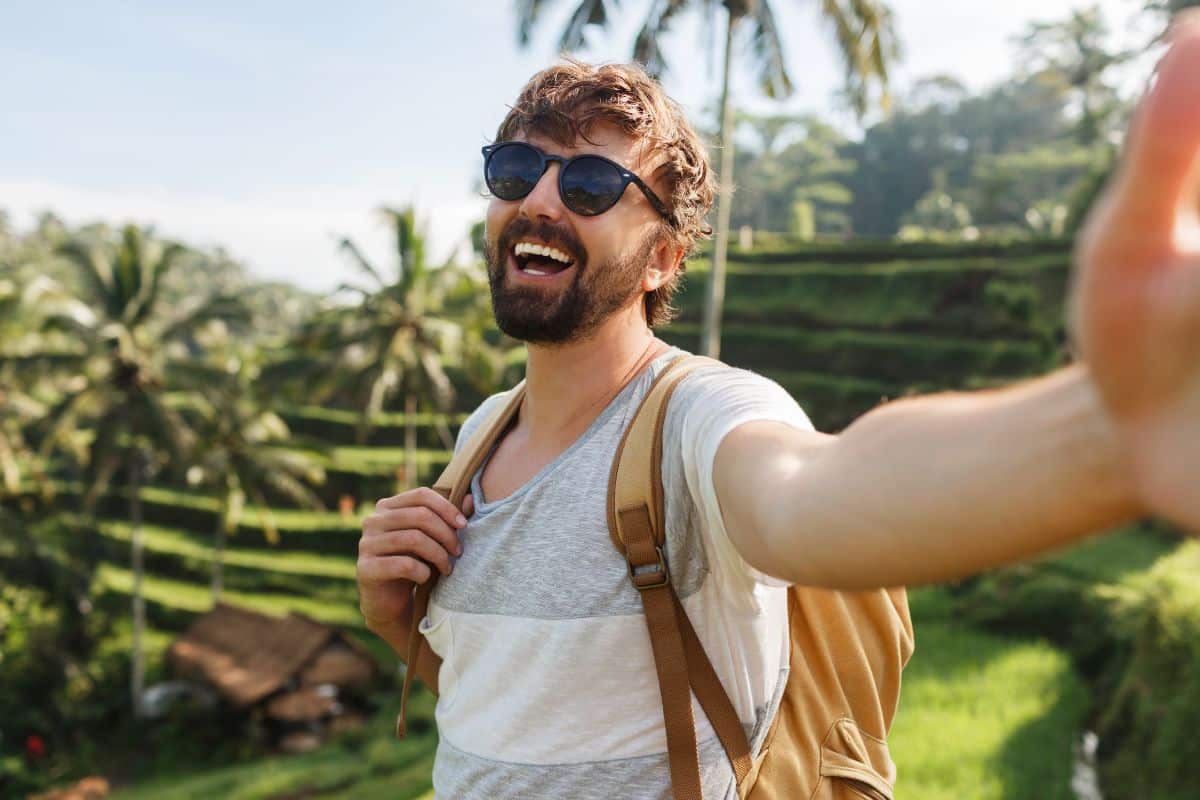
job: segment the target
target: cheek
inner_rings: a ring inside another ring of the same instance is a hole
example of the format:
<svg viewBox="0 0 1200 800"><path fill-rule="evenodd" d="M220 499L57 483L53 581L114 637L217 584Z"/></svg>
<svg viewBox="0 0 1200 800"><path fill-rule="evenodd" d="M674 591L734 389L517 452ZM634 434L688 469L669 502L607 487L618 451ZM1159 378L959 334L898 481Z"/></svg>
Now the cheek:
<svg viewBox="0 0 1200 800"><path fill-rule="evenodd" d="M515 215L518 203L496 199L491 199L488 205L485 217L485 240L495 243L504 228Z"/></svg>

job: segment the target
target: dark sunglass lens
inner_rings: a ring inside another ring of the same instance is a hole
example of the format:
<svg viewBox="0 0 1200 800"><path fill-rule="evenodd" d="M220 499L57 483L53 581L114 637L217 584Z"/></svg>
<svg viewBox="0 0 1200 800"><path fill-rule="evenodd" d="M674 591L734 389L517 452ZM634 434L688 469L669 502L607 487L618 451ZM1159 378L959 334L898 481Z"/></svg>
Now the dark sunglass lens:
<svg viewBox="0 0 1200 800"><path fill-rule="evenodd" d="M620 173L615 166L599 158L582 157L570 164L561 177L564 204L575 213L587 216L597 215L611 208L621 196L625 185Z"/></svg>
<svg viewBox="0 0 1200 800"><path fill-rule="evenodd" d="M533 148L521 145L505 145L492 153L485 166L485 177L489 190L497 197L503 200L516 200L529 194L539 180L541 172L541 160L539 154Z"/></svg>

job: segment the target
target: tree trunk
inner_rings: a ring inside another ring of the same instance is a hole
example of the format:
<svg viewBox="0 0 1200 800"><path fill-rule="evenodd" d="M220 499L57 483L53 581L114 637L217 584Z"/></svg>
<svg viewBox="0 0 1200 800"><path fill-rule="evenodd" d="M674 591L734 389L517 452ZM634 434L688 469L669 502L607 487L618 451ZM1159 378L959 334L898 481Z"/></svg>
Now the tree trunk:
<svg viewBox="0 0 1200 800"><path fill-rule="evenodd" d="M415 419L417 411L417 400L414 394L409 393L406 397L405 406L405 477L406 489L414 488L418 484L417 467L416 426Z"/></svg>
<svg viewBox="0 0 1200 800"><path fill-rule="evenodd" d="M730 95L730 78L733 34L738 18L730 11L726 36L722 83L721 116L719 139L721 150L720 165L718 174L719 184L715 239L706 297L705 312L699 353L719 359L720 350L721 320L724 298L726 263L731 213L734 142L734 125L732 101Z"/></svg>
<svg viewBox="0 0 1200 800"><path fill-rule="evenodd" d="M144 688L144 667L143 634L145 627L145 609L142 588L143 571L142 508L140 497L141 469L141 452L135 446L130 456L129 467L131 541L132 597L133 624L132 629L131 684L132 707L135 717L142 717L141 700Z"/></svg>
<svg viewBox="0 0 1200 800"><path fill-rule="evenodd" d="M225 518L228 506L228 500L224 500L218 510L217 520L214 532L214 547L212 563L212 574L211 581L212 601L214 608L219 601L223 586L223 553L226 539Z"/></svg>

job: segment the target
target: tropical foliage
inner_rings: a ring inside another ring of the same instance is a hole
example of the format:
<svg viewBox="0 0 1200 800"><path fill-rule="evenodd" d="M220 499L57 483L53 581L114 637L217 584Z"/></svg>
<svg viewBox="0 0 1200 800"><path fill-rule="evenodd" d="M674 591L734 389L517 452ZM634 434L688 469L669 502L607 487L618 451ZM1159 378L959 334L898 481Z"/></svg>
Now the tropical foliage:
<svg viewBox="0 0 1200 800"><path fill-rule="evenodd" d="M455 401L456 390L446 368L457 367L486 383L503 374L503 356L485 340L483 328L489 318L477 274L450 263L434 269L426 263L424 239L413 207L401 209L384 208L380 212L393 231L395 263L391 277L369 259L353 241L344 237L339 245L369 284L339 285L339 290L357 294L358 304L327 309L307 321L299 331L292 354L264 366L263 377L270 383L303 383L307 402L321 404L338 397L361 409L356 441L364 444L375 419L399 396L409 421L402 484L412 486L418 473L416 431L417 412L432 411L443 446L451 447L454 441L443 419Z"/></svg>

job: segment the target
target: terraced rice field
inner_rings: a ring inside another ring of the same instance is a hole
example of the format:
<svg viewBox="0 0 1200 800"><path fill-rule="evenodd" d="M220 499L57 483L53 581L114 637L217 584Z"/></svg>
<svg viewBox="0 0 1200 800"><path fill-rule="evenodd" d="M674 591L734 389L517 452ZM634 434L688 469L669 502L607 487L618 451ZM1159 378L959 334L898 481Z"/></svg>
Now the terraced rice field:
<svg viewBox="0 0 1200 800"><path fill-rule="evenodd" d="M762 371L789 389L821 429L836 430L882 400L916 391L985 386L1042 371L1054 362L1069 255L1063 243L1044 243L1005 255L993 247L796 248L732 254L723 356L729 363ZM1066 797L1069 755L1084 707L1081 690L1064 657L1045 644L1009 639L955 623L942 590L929 589L913 595L919 646L910 670L892 744L901 773L899 797ZM320 447L332 481L324 496L331 508L347 493L360 505L350 516L273 508L281 542L267 545L259 511L251 507L225 550L225 599L270 613L298 611L352 630L386 658L386 648L360 629L354 581L354 563L360 516L378 497L395 491L395 469L403 462L404 418L394 414L383 417L364 445L355 444L356 416L352 411L292 406L280 408L300 447ZM385 708L364 735L305 756L273 759L196 775L169 775L121 791L119 798L325 796L411 798L427 793L435 732L396 742L391 738L391 706ZM145 507L146 599L160 642L208 607L215 500L176 488L148 487L141 492ZM108 602L125 604L131 585L124 499L114 495L103 508L102 537L108 562L95 578ZM703 261L695 263L679 301L680 319L662 333L667 340L694 350L706 275ZM429 482L449 457L428 415L417 418L420 482ZM420 698L419 713L430 719L432 697ZM1028 775L1038 777L1037 794L1028 794ZM446 422L455 430L467 407Z"/></svg>

